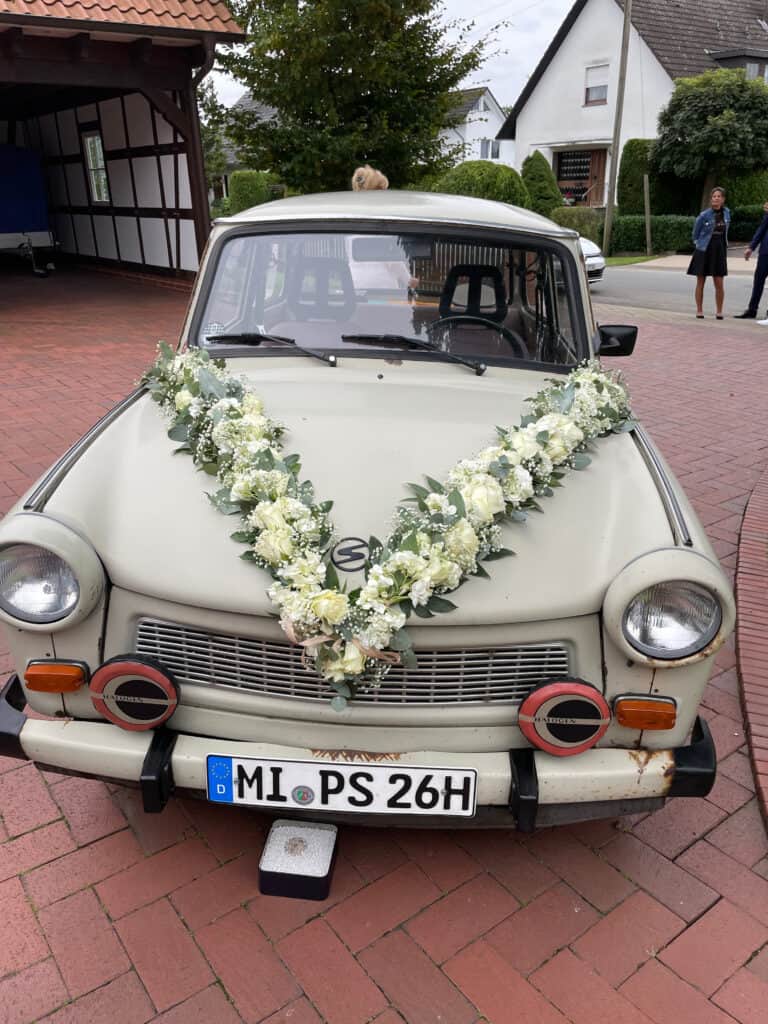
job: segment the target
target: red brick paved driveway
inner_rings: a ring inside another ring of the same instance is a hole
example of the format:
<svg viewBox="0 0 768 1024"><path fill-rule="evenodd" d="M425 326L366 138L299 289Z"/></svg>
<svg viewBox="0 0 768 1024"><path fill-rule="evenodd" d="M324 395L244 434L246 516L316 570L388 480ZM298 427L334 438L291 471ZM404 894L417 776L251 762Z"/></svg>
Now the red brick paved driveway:
<svg viewBox="0 0 768 1024"><path fill-rule="evenodd" d="M543 832L525 840L509 832L448 834L344 829L331 899L326 906L259 896L256 864L265 826L259 818L197 802L173 801L162 817L143 816L134 791L40 772L34 765L0 759L0 1024L22 1024L35 1020L120 1024L248 1021L407 1024L506 1024L648 1024L764 1024L768 1019L768 845L753 793L732 648L722 652L704 707L720 751L720 777L709 799L674 802L653 816ZM173 338L184 309L183 295L100 276L68 276L41 281L18 277L0 320L0 512L76 436L132 385L161 335ZM726 566L733 570L741 516L750 491L768 459L764 430L767 415L768 331L677 321L649 324L627 369L638 408L687 488Z"/></svg>

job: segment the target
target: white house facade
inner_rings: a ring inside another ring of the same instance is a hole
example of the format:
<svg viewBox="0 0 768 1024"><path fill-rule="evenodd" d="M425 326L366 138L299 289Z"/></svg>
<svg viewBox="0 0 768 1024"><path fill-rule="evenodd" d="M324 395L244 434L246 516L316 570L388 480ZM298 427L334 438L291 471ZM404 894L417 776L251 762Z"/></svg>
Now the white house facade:
<svg viewBox="0 0 768 1024"><path fill-rule="evenodd" d="M447 148L462 144L465 148L462 160L486 160L514 166L515 156L515 141L497 137L507 117L488 87L478 87L460 91L460 100L451 115L454 124L440 135Z"/></svg>
<svg viewBox="0 0 768 1024"><path fill-rule="evenodd" d="M515 141L517 165L538 148L550 161L566 200L581 205L604 206L612 159L611 149L618 88L619 64L624 15L623 0L576 0L570 11L499 132L499 141ZM658 116L673 92L675 79L726 66L744 66L748 77L768 76L768 8L763 0L676 0L675 4L654 0L634 0L619 154L628 139L656 137Z"/></svg>

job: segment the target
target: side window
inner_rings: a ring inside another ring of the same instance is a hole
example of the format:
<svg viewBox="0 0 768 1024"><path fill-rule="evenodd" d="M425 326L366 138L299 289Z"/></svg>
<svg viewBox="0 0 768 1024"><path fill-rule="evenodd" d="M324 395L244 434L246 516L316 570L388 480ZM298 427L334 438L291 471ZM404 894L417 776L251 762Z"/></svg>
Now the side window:
<svg viewBox="0 0 768 1024"><path fill-rule="evenodd" d="M498 159L500 151L500 145L499 140L495 139L491 141L491 159Z"/></svg>
<svg viewBox="0 0 768 1024"><path fill-rule="evenodd" d="M480 156L482 160L487 160L489 156L489 152L490 140L486 139L482 139L480 149Z"/></svg>
<svg viewBox="0 0 768 1024"><path fill-rule="evenodd" d="M81 133L82 144L85 160L91 200L95 204L109 204L111 201L101 135L96 129Z"/></svg>
<svg viewBox="0 0 768 1024"><path fill-rule="evenodd" d="M584 104L588 106L603 105L607 104L608 88L608 81L609 65L607 64L586 67L585 97Z"/></svg>

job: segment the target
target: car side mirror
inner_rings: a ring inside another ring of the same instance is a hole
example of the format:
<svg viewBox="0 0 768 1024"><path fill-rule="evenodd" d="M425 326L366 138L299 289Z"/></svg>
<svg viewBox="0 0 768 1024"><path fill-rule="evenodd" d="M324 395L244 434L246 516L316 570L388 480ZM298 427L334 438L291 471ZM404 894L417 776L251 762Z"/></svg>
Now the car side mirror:
<svg viewBox="0 0 768 1024"><path fill-rule="evenodd" d="M599 325L595 341L596 354L603 356L631 356L637 340L638 330L637 326L623 325Z"/></svg>

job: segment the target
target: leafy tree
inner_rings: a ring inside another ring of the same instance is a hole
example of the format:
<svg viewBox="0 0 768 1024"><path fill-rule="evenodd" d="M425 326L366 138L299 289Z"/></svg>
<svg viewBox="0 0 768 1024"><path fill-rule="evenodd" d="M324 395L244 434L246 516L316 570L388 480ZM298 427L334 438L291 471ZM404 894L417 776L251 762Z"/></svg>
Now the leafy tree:
<svg viewBox="0 0 768 1024"><path fill-rule="evenodd" d="M394 187L446 169L461 154L462 146L446 147L439 134L448 125L457 85L483 63L494 34L470 45L467 36L472 26L455 23L454 41L449 41L438 0L229 0L232 12L247 32L246 46L228 47L220 57L220 64L248 87L255 101L276 111L273 117L261 121L255 113L240 109L233 114L229 132L248 165L275 171L290 187L304 191L348 188L354 167L366 162L382 170Z"/></svg>
<svg viewBox="0 0 768 1024"><path fill-rule="evenodd" d="M553 210L563 206L563 198L559 188L552 168L547 160L539 150L536 150L523 161L522 170L522 179L526 186L530 197L530 209L546 217L550 216Z"/></svg>
<svg viewBox="0 0 768 1024"><path fill-rule="evenodd" d="M198 108L200 119L200 128L206 180L208 187L218 194L221 190L221 179L226 171L226 154L224 148L224 129L226 118L226 110L219 102L212 81L208 78L198 88Z"/></svg>
<svg viewBox="0 0 768 1024"><path fill-rule="evenodd" d="M472 196L504 202L526 208L531 208L531 203L527 188L519 174L512 168L505 165L483 160L473 160L461 163L447 172L435 185L435 191L453 194Z"/></svg>
<svg viewBox="0 0 768 1024"><path fill-rule="evenodd" d="M768 86L759 79L748 80L743 69L723 69L708 72L696 77L678 80L673 94L667 106L660 112L658 137L652 153L652 160L657 171L670 172L680 178L704 179L704 196L707 203L709 191L721 174L732 168L746 171L763 164L768 152Z"/></svg>

